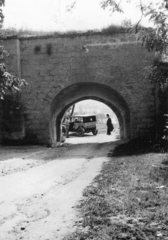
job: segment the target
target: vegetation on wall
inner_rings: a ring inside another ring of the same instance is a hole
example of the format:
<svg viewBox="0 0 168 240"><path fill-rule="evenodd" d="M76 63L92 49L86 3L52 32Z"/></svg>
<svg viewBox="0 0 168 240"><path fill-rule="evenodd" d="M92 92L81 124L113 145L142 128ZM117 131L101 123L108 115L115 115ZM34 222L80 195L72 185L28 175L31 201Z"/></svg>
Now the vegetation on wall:
<svg viewBox="0 0 168 240"><path fill-rule="evenodd" d="M152 66L149 67L147 74L148 79L152 82L158 85L159 89L158 92L159 102L159 106L157 120L158 128L157 137L166 139L167 131L165 131L166 120L165 116L168 112L167 108L168 108L167 96L168 94L168 57L167 59L168 53L168 21L167 23L168 15L168 0L163 0L157 5L156 9L152 4L143 8L146 15L150 17L150 19L153 23L154 27L146 30L146 31L140 33L141 41L142 39L142 44L148 51L152 51L156 53L156 58L153 62Z"/></svg>
<svg viewBox="0 0 168 240"><path fill-rule="evenodd" d="M3 62L5 57L10 57L9 53L5 50L3 46L0 46L0 60L1 58L0 65L0 96L1 104L2 112L0 108L1 120L0 130L4 133L3 135L3 139L12 137L14 139L23 137L23 116L22 107L20 101L20 96L18 92L19 92L22 86L26 86L28 84L27 83L24 79L20 79L7 71L6 67L4 62ZM2 9L5 3L5 0L0 0L0 35L3 36L3 29L2 31L3 21L4 17Z"/></svg>
<svg viewBox="0 0 168 240"><path fill-rule="evenodd" d="M150 68L148 70L147 76L151 81L152 82L158 83L159 87L162 92L166 92L166 91L168 87L168 64L161 61L157 59L155 59L152 66L150 66Z"/></svg>
<svg viewBox="0 0 168 240"><path fill-rule="evenodd" d="M166 119L165 114L167 114L168 112L167 108L168 106L168 63L160 61L159 59L155 59L152 66L150 66L146 75L146 79L147 77L153 83L157 85L158 87L158 96L159 102L157 118L157 134L158 138L161 138L166 139L167 132L165 131L166 123Z"/></svg>
<svg viewBox="0 0 168 240"><path fill-rule="evenodd" d="M2 61L0 64L0 99L3 99L6 93L10 91L11 93L15 93L19 91L21 87L27 85L27 83L24 79L20 79L16 77L7 71L5 64ZM2 6L4 6L5 2L5 0L0 0L0 32L3 32L2 28L4 16L2 10ZM3 46L0 46L0 58L1 60L5 58L3 57L9 57L9 53L6 50L5 51Z"/></svg>
<svg viewBox="0 0 168 240"><path fill-rule="evenodd" d="M149 1L143 0L101 0L101 8L105 9L109 9L111 13L115 12L124 13L124 3L131 3L136 5L139 9L141 13L140 19L136 24L132 25L130 21L125 21L124 25L131 29L131 33L137 34L137 38L147 50L151 52L155 52L159 58L153 62L152 66L150 66L147 72L146 77L153 83L158 85L159 89L158 94L160 103L159 108L158 116L157 116L159 135L163 137L163 130L165 122L164 114L167 113L167 106L168 72L168 12L168 0ZM153 24L153 27L147 28L140 27L140 24L143 17L148 17L150 22ZM75 4L77 4L78 0L74 0L68 7L69 12L74 8Z"/></svg>
<svg viewBox="0 0 168 240"><path fill-rule="evenodd" d="M137 39L141 41L143 46L149 51L158 52L156 53L162 55L167 55L168 53L168 0L153 1L139 0L101 0L101 8L108 9L111 13L115 12L124 13L124 3L128 2L136 5L139 9L141 13L141 17L137 23L133 25L130 20L123 21L122 26L123 27L131 28L131 33L137 33ZM148 17L149 21L153 23L153 27L147 28L141 27L140 24L143 17ZM74 8L78 1L79 0L73 0L67 8L69 12ZM153 81L162 82L166 82L167 78L163 73L161 78L157 78L153 78ZM156 75L156 70L158 70L158 73L162 71L163 68L158 65L157 64L157 68L150 68L154 70L153 76ZM160 75L157 73L157 77Z"/></svg>

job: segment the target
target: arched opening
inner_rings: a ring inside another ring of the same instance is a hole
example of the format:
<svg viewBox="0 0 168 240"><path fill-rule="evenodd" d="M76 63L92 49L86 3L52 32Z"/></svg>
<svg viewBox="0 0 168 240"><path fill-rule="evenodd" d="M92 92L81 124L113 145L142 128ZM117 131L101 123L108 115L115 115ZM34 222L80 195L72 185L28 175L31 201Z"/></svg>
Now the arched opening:
<svg viewBox="0 0 168 240"><path fill-rule="evenodd" d="M50 113L51 111L50 122L50 129L51 143L54 144L55 142L60 140L61 128L61 122L64 114L67 109L74 104L80 101L90 99L99 101L105 104L112 109L117 116L120 128L120 138L130 138L130 113L129 108L126 102L122 96L117 92L113 89L105 85L96 83L78 83L69 86L64 89L57 95L56 95L51 104Z"/></svg>

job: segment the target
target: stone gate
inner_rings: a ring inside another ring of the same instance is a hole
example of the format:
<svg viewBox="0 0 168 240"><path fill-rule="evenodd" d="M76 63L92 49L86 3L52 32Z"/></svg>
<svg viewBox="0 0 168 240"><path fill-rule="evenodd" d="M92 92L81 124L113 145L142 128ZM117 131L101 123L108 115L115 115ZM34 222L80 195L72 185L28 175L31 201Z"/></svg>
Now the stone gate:
<svg viewBox="0 0 168 240"><path fill-rule="evenodd" d="M32 139L35 143L46 144L54 144L60 137L60 125L62 117L65 112L72 104L85 99L92 99L100 101L108 105L115 113L118 118L120 126L120 134L122 138L133 138L147 134L155 128L156 109L156 97L155 88L145 76L146 68L152 63L153 55L149 53L136 41L135 36L131 36L124 33L110 34L103 34L100 32L93 32L91 33L79 33L65 34L54 36L11 38L3 40L3 44L10 54L10 58L7 59L8 70L17 76L26 79L29 85L22 90L19 100L21 103L18 107L22 113L16 117L14 125L20 126L7 131L2 127L1 132L2 139L11 138L15 139L19 138ZM8 108L3 108L3 112L8 110ZM7 121L7 119L2 118L1 121Z"/></svg>

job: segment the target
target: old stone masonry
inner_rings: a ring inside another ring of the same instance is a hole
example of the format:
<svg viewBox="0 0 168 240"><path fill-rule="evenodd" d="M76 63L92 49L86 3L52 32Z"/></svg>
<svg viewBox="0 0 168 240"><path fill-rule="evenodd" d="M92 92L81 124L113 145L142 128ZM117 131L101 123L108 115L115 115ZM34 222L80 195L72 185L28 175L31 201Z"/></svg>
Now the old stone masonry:
<svg viewBox="0 0 168 240"><path fill-rule="evenodd" d="M9 71L19 77L27 80L28 86L10 100L11 96L1 103L1 141L8 139L22 139L36 143L51 145L60 140L60 128L61 120L65 112L72 104L85 99L91 99L100 101L108 105L115 113L119 121L121 138L134 138L142 135L153 129L155 121L156 110L156 96L154 87L144 75L145 70L151 63L154 56L141 47L140 43L136 41L135 36L123 33L111 34L103 34L100 32L90 33L77 33L38 37L15 37L2 40L2 43L10 54L10 58L6 59L6 63Z"/></svg>

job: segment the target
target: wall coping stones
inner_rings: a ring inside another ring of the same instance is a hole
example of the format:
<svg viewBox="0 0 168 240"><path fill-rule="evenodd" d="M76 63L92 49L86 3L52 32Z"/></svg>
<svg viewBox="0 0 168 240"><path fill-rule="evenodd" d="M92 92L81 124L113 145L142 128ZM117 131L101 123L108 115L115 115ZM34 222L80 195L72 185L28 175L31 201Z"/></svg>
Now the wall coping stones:
<svg viewBox="0 0 168 240"><path fill-rule="evenodd" d="M78 37L99 35L106 36L114 36L114 37L119 35L126 36L131 35L128 32L128 30L122 29L117 29L119 30L114 30L114 32L102 31L92 31L80 32L74 31L62 33L56 33L45 35L23 35L25 36L14 35L2 37L0 37L0 40L5 40L16 39L23 40L36 39L40 39L57 38L74 38Z"/></svg>

